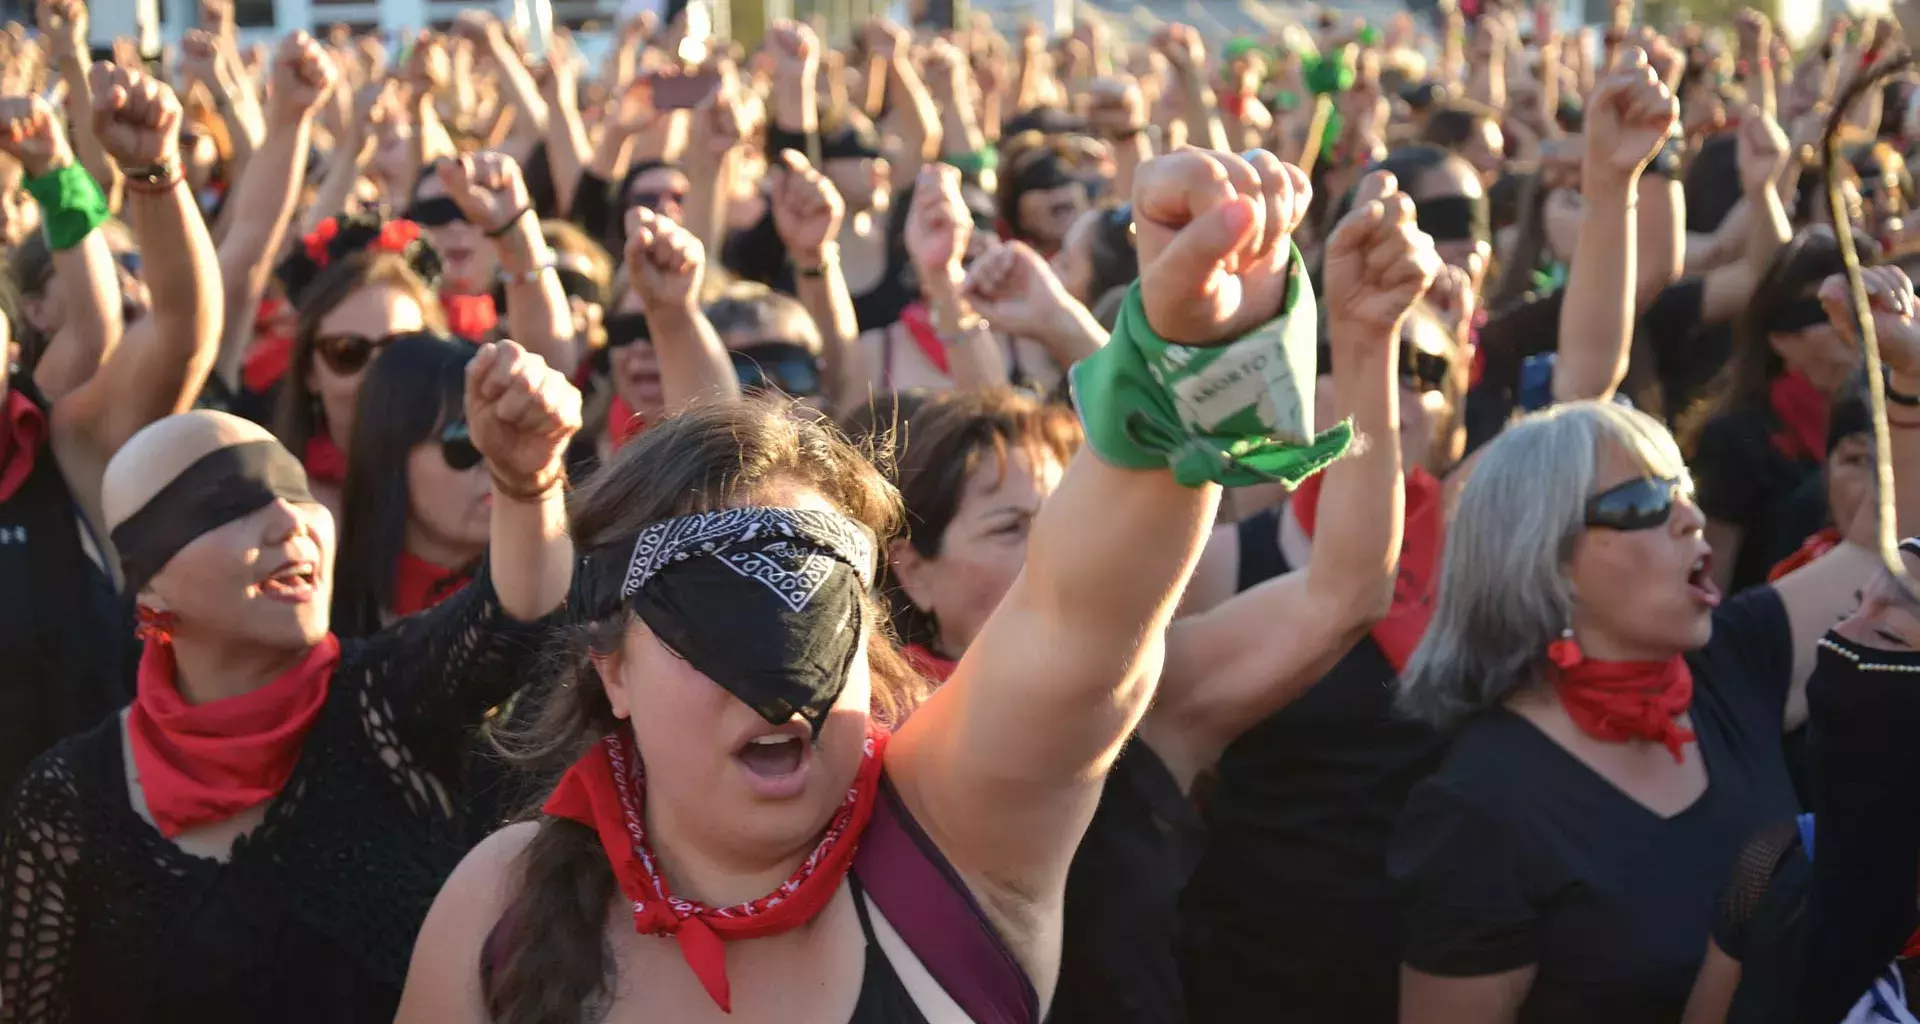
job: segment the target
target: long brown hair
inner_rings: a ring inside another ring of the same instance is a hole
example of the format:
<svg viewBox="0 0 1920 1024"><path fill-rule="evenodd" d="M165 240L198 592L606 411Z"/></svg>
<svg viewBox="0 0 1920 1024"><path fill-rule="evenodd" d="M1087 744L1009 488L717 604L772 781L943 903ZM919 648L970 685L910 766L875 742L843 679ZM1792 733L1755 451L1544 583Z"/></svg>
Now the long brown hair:
<svg viewBox="0 0 1920 1024"><path fill-rule="evenodd" d="M384 252L359 252L338 260L300 291L298 321L286 373L282 382L273 425L274 432L285 448L300 458L321 424L316 395L307 381L322 320L363 288L390 286L411 295L422 308L426 330L446 333L445 315L431 286L410 267L405 256Z"/></svg>
<svg viewBox="0 0 1920 1024"><path fill-rule="evenodd" d="M749 402L698 408L648 427L569 501L570 533L582 553L615 544L629 545L643 525L669 517L748 503L772 481L790 481L814 488L847 515L870 527L884 544L902 522L899 497L877 470L830 425L793 416L767 403ZM497 1024L580 1024L583 1008L605 1000L613 968L602 933L616 883L594 832L570 820L545 818L520 858L517 892L496 928L483 989L488 1012ZM527 723L495 729L494 741L516 765L547 783L621 723L614 716L591 658L616 652L631 619L624 613L575 626L562 678ZM881 624L868 639L875 715L896 722L925 691L925 685L901 656L876 607L868 619Z"/></svg>

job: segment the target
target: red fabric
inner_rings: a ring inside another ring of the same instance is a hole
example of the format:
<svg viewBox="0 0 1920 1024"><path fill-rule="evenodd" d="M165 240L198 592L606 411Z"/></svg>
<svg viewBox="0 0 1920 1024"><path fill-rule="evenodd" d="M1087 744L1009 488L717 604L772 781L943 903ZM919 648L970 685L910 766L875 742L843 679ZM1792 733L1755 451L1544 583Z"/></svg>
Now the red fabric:
<svg viewBox="0 0 1920 1024"><path fill-rule="evenodd" d="M958 665L957 661L943 657L922 645L914 644L903 647L903 653L914 669L924 677L938 683L946 682Z"/></svg>
<svg viewBox="0 0 1920 1024"><path fill-rule="evenodd" d="M467 295L441 294L440 301L447 318L449 329L454 336L475 344L482 344L491 340L499 321L498 312L490 295Z"/></svg>
<svg viewBox="0 0 1920 1024"><path fill-rule="evenodd" d="M625 730L607 736L569 769L542 808L546 814L576 821L596 830L622 892L631 900L636 930L643 934L675 936L688 965L723 1012L730 1012L730 987L726 972L724 943L774 935L805 924L819 913L839 888L873 811L888 733L870 721L862 761L856 779L814 851L779 889L758 899L726 908L712 908L673 896L645 835L645 779L642 765Z"/></svg>
<svg viewBox="0 0 1920 1024"><path fill-rule="evenodd" d="M23 392L9 389L0 410L0 501L5 501L16 493L31 473L47 433L46 415Z"/></svg>
<svg viewBox="0 0 1920 1024"><path fill-rule="evenodd" d="M1373 627L1370 634L1397 671L1404 668L1424 634L1432 614L1438 565L1444 538L1444 514L1441 483L1424 469L1416 468L1407 474L1402 543L1391 606L1386 616ZM1315 475L1300 485L1293 494L1294 515L1309 537L1313 536L1324 474Z"/></svg>
<svg viewBox="0 0 1920 1024"><path fill-rule="evenodd" d="M337 485L343 482L347 466L345 455L324 430L309 438L302 461L310 479L327 484Z"/></svg>
<svg viewBox="0 0 1920 1024"><path fill-rule="evenodd" d="M404 617L431 608L460 590L470 582L470 576L462 569L447 569L403 551L396 560L390 610L395 616Z"/></svg>
<svg viewBox="0 0 1920 1024"><path fill-rule="evenodd" d="M321 223L303 239L303 246L309 259L319 267L324 268L328 265L330 257L330 245L339 232L339 223L337 218L330 218Z"/></svg>
<svg viewBox="0 0 1920 1024"><path fill-rule="evenodd" d="M1773 582L1810 563L1835 548L1842 539L1836 527L1826 527L1808 537L1796 551L1776 564L1768 573L1768 582Z"/></svg>
<svg viewBox="0 0 1920 1024"><path fill-rule="evenodd" d="M951 376L949 354L928 316L926 309L921 303L916 302L906 306L901 315L901 322L920 351L942 375Z"/></svg>
<svg viewBox="0 0 1920 1024"><path fill-rule="evenodd" d="M613 448L617 450L644 430L647 424L644 418L638 414L616 393L609 403L607 426L608 434Z"/></svg>
<svg viewBox="0 0 1920 1024"><path fill-rule="evenodd" d="M249 392L264 393L283 377L289 365L293 339L286 334L272 333L258 336L245 355L242 370L243 385Z"/></svg>
<svg viewBox="0 0 1920 1024"><path fill-rule="evenodd" d="M1769 396L1770 406L1783 428L1772 437L1772 443L1781 454L1791 459L1824 462L1828 421L1828 399L1798 370L1788 370L1773 381Z"/></svg>
<svg viewBox="0 0 1920 1024"><path fill-rule="evenodd" d="M418 224L409 220L397 219L384 223L370 248L376 251L383 251L398 254L403 253L406 248L419 239L421 232Z"/></svg>
<svg viewBox="0 0 1920 1024"><path fill-rule="evenodd" d="M273 798L290 778L305 739L329 692L331 676L340 659L340 644L330 633L291 670L251 693L198 705L189 705L176 688L173 646L148 640L138 669L136 698L127 715L126 727L141 790L158 830L170 839L196 826L218 822Z"/></svg>
<svg viewBox="0 0 1920 1024"><path fill-rule="evenodd" d="M1559 670L1555 682L1556 690L1571 719L1583 732L1600 739L1618 743L1638 737L1663 744L1678 762L1684 761L1682 747L1696 738L1694 733L1680 727L1674 719L1690 707L1693 687L1690 670L1680 654L1662 662L1608 662L1587 659L1575 640L1566 637L1549 644L1548 657Z"/></svg>
<svg viewBox="0 0 1920 1024"><path fill-rule="evenodd" d="M1916 929L1909 937L1897 959L1908 960L1920 956L1920 929Z"/></svg>
<svg viewBox="0 0 1920 1024"><path fill-rule="evenodd" d="M1221 92L1216 97L1219 108L1222 113L1237 119L1244 119L1246 105L1252 97L1248 94Z"/></svg>

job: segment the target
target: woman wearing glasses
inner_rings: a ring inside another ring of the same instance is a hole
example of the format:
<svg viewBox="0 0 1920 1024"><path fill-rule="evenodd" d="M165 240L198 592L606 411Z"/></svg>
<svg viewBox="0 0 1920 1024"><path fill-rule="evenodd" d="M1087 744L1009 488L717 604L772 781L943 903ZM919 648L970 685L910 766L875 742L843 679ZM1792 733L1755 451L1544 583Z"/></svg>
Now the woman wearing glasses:
<svg viewBox="0 0 1920 1024"><path fill-rule="evenodd" d="M1677 1021L1698 968L1717 893L1742 845L1761 827L1796 809L1778 738L1806 718L1805 687L1820 636L1851 608L1876 565L1871 551L1849 542L1784 578L1724 601L1710 574L1712 556L1677 446L1657 420L1611 403L1574 403L1517 422L1485 448L1452 520L1433 623L1402 676L1400 705L1425 722L1454 733L1442 768L1413 791L1389 850L1389 870L1403 887L1402 1022ZM1891 392L1920 395L1920 337L1911 282L1897 269L1868 270L1869 293ZM1892 449L1901 532L1920 526L1920 420L1895 416ZM1819 292L1837 326L1845 324L1845 281L1835 276ZM1876 522L1871 506L1849 527L1850 538L1872 538Z"/></svg>
<svg viewBox="0 0 1920 1024"><path fill-rule="evenodd" d="M422 332L398 337L364 375L357 408L352 449L358 453L345 479L333 614L334 630L341 636L370 635L395 620L432 607L467 585L487 548L492 507L490 481L470 437L464 411L464 373L475 349L457 340Z"/></svg>

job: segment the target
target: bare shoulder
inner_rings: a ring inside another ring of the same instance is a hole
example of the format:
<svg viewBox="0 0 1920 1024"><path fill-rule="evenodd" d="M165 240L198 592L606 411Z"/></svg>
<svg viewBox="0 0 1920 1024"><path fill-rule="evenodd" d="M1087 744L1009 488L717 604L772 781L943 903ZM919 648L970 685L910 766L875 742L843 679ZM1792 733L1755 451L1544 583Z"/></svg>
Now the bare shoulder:
<svg viewBox="0 0 1920 1024"><path fill-rule="evenodd" d="M541 826L537 821L513 824L489 836L463 858L435 899L417 939L395 1024L421 1024L425 1022L470 1021L480 1024L487 1020L480 982L482 948L512 896L512 879L521 856Z"/></svg>

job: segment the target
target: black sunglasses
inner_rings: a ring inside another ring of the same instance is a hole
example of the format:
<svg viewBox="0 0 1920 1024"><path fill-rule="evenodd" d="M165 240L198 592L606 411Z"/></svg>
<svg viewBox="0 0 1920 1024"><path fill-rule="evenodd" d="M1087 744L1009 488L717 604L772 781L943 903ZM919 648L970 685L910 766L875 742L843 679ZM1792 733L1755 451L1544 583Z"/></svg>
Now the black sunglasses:
<svg viewBox="0 0 1920 1024"><path fill-rule="evenodd" d="M812 353L803 346L784 341L766 341L729 351L729 357L743 390L748 392L777 391L794 398L816 397L821 393L822 383L819 365Z"/></svg>
<svg viewBox="0 0 1920 1024"><path fill-rule="evenodd" d="M662 212L670 202L676 206L683 207L688 197L688 192L676 190L665 191L635 191L628 196L628 207L642 207L657 213Z"/></svg>
<svg viewBox="0 0 1920 1024"><path fill-rule="evenodd" d="M607 316L603 321L607 347L612 348L624 347L638 341L650 341L649 325L643 313L625 313Z"/></svg>
<svg viewBox="0 0 1920 1024"><path fill-rule="evenodd" d="M468 422L463 419L450 422L444 426L440 433L439 441L443 458L449 468L458 471L466 471L480 464L483 457L471 440Z"/></svg>
<svg viewBox="0 0 1920 1024"><path fill-rule="evenodd" d="M1445 356L1419 349L1413 345L1403 344L1401 348L1401 361L1400 374L1402 383L1407 385L1422 393L1443 391L1448 380L1450 369L1449 361Z"/></svg>
<svg viewBox="0 0 1920 1024"><path fill-rule="evenodd" d="M341 376L351 375L365 368L378 352L398 340L425 332L407 331L393 333L377 339L358 334L342 334L316 337L313 343L314 351L330 370Z"/></svg>
<svg viewBox="0 0 1920 1024"><path fill-rule="evenodd" d="M1621 531L1637 531L1662 527L1669 521L1676 499L1692 500L1693 488L1691 479L1683 475L1679 477L1640 477L1611 487L1590 498L1586 503L1585 522L1588 527L1597 527Z"/></svg>
<svg viewBox="0 0 1920 1024"><path fill-rule="evenodd" d="M463 221L467 218L456 202L449 197L443 196L426 199L417 199L405 210L404 218L424 227L440 227L458 221Z"/></svg>
<svg viewBox="0 0 1920 1024"><path fill-rule="evenodd" d="M605 288L601 283L582 271L565 267L556 267L555 272L565 295L570 298L578 298L587 302L604 305Z"/></svg>

